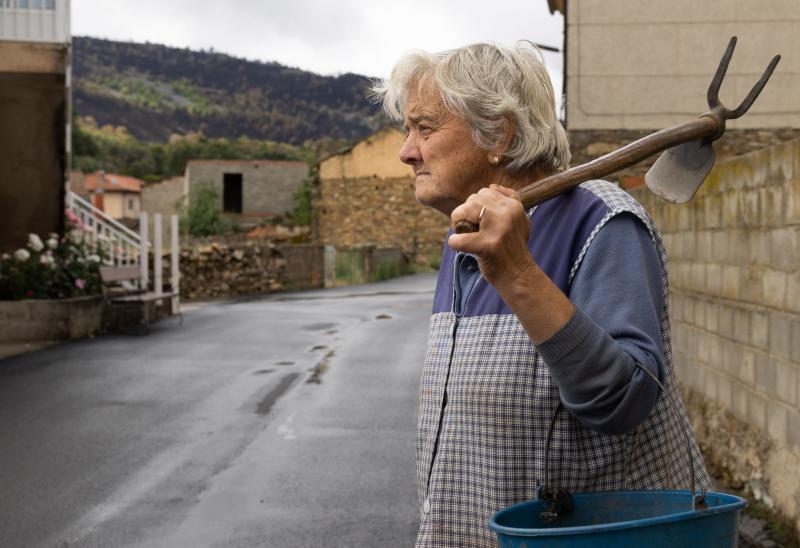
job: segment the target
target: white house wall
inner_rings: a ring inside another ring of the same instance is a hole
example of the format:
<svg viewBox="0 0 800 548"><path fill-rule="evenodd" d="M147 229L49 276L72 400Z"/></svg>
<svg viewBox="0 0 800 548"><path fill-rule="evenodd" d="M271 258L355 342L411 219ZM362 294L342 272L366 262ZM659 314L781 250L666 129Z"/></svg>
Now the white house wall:
<svg viewBox="0 0 800 548"><path fill-rule="evenodd" d="M782 53L783 57L775 73L751 111L739 121L729 124L730 128L800 127L800 35L800 2L796 0L772 0L766 3L747 0L717 0L705 2L690 0L569 0L567 8L567 119L569 129L644 129L665 127L686 121L707 110L706 90L731 36L738 35L738 43L720 94L722 102L732 107L742 100L776 53Z"/></svg>

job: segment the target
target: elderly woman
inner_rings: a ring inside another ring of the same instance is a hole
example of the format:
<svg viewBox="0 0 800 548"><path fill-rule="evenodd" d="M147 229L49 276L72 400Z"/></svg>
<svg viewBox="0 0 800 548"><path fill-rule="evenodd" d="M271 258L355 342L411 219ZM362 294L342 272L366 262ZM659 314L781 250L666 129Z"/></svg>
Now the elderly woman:
<svg viewBox="0 0 800 548"><path fill-rule="evenodd" d="M399 158L414 168L417 201L450 217L453 226L463 219L479 225L479 232L448 235L434 299L427 353L421 380L417 451L417 475L420 519L417 546L494 546L496 541L486 522L500 508L536 497L547 478L549 491L561 487L571 492L688 487L690 462L684 434L688 434L698 487L708 488L709 480L682 405L678 417L670 414L668 402L645 369L661 379L667 392L679 401L673 378L665 250L653 221L636 201L610 183L594 180L525 212L514 191L566 167L570 156L565 133L556 116L553 88L537 50L523 44L511 48L490 44L479 44L440 53L410 52L399 60L389 79L376 87L386 112L405 126L407 137Z"/></svg>

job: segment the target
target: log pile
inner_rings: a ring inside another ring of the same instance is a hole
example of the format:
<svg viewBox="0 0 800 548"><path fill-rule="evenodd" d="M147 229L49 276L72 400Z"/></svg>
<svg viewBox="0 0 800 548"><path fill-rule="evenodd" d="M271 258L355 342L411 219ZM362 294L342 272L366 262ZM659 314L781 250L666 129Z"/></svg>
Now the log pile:
<svg viewBox="0 0 800 548"><path fill-rule="evenodd" d="M182 298L191 300L213 298L234 295L263 294L283 289L281 277L286 264L280 252L271 242L262 240L238 243L234 245L218 242L182 248L180 254L180 292ZM165 255L164 259L163 278L166 286L169 281L170 271L169 256Z"/></svg>

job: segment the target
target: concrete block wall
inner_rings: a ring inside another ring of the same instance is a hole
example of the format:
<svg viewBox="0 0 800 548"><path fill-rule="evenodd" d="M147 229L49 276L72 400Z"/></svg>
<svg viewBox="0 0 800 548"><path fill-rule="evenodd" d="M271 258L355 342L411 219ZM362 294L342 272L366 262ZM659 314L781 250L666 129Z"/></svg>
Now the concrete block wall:
<svg viewBox="0 0 800 548"><path fill-rule="evenodd" d="M765 483L764 500L775 505L800 528L800 138L719 163L695 198L685 205L673 205L662 201L645 189L631 191L655 218L662 232L669 258L675 363L679 382L705 402L694 419L703 446L709 450L705 456L746 486ZM752 436L736 436L732 429L709 428L704 422L721 423L714 414L730 414L740 430L752 431Z"/></svg>
<svg viewBox="0 0 800 548"><path fill-rule="evenodd" d="M180 213L179 205L184 198L185 179L182 175L158 182L145 185L141 191L141 209L148 213L149 234L151 241L155 233L154 228L154 214L158 213L162 214L162 249L169 249L170 243L170 219L171 215Z"/></svg>
<svg viewBox="0 0 800 548"><path fill-rule="evenodd" d="M237 173L242 175L242 213L237 217L240 223L245 225L249 221L256 222L260 219L291 213L295 206L295 194L308 176L308 166L305 162L293 161L249 160L190 160L186 167L186 192L191 193L197 184L210 184L218 191L221 205L224 188L224 174L229 173Z"/></svg>

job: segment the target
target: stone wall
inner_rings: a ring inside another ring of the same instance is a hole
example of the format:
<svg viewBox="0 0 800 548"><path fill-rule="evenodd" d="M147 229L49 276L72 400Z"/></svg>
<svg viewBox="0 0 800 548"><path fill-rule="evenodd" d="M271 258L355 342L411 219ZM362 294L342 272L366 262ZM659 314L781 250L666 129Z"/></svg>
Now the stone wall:
<svg viewBox="0 0 800 548"><path fill-rule="evenodd" d="M417 203L414 196L414 178L382 179L375 177L371 178L320 180L315 208L315 225L317 237L321 243L332 245L338 248L347 248L369 245L380 247L399 247L412 256L421 259L428 255L440 256L450 220L434 209L423 207Z"/></svg>
<svg viewBox="0 0 800 548"><path fill-rule="evenodd" d="M408 258L401 248L380 248L365 246L338 251L334 247L319 244L276 243L270 240L246 238L242 234L188 239L181 242L180 263L180 293L183 300L203 300L243 295L256 295L282 291L314 289L339 285L362 284L391 278L408 272ZM165 252L162 259L162 277L165 289L169 288L171 272L170 255Z"/></svg>
<svg viewBox="0 0 800 548"><path fill-rule="evenodd" d="M403 133L394 128L387 128L360 142L350 149L322 161L319 170L320 175L314 202L314 236L317 241L343 249L363 246L398 247L419 261L439 259L450 220L434 210L419 205L415 198L415 180L411 168L400 161L398 155L404 139Z"/></svg>
<svg viewBox="0 0 800 548"><path fill-rule="evenodd" d="M686 205L670 205L641 188L632 192L653 215L662 230L669 257L675 362L678 379L690 393L688 399L700 441L711 464L768 504L773 504L800 529L800 338L800 140L794 140L719 163L694 199Z"/></svg>
<svg viewBox="0 0 800 548"><path fill-rule="evenodd" d="M657 130L609 130L592 129L588 130L569 130L568 134L572 155L571 165L576 166L586 163L652 133ZM742 130L730 129L718 140L713 142L718 162L736 156L747 154L754 151L800 137L800 128L781 128L779 129L748 129ZM605 178L618 183L627 188L632 188L643 184L643 176L658 157L658 155Z"/></svg>

